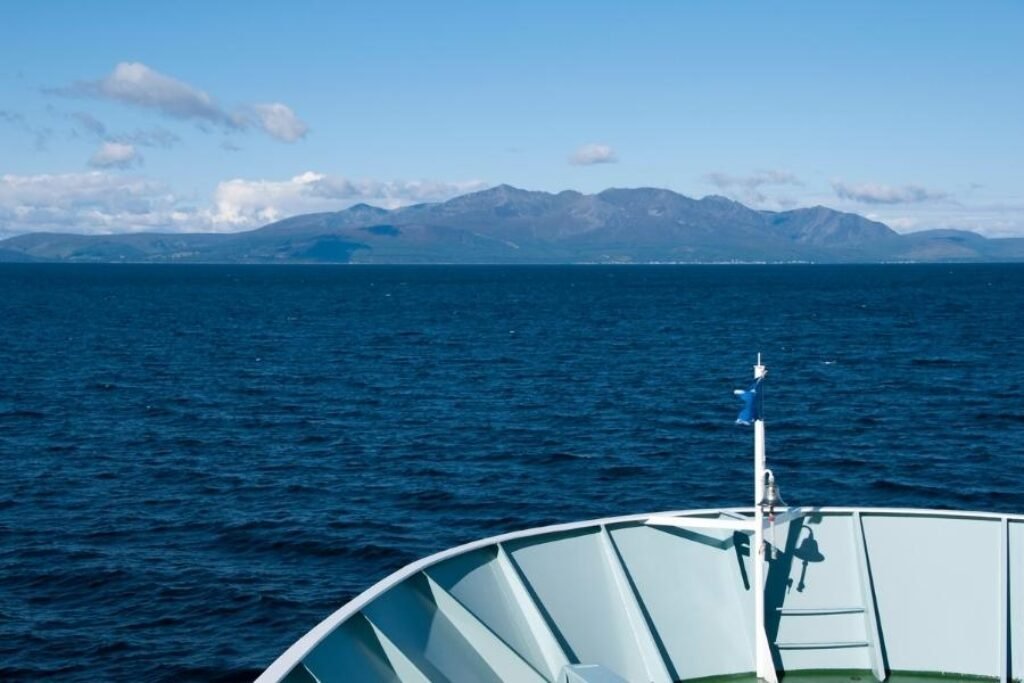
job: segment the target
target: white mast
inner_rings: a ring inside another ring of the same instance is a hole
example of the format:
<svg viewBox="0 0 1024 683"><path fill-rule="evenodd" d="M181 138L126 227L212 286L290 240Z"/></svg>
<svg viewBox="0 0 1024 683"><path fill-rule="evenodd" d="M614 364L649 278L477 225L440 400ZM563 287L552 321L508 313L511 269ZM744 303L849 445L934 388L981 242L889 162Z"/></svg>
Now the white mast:
<svg viewBox="0 0 1024 683"><path fill-rule="evenodd" d="M730 520L682 517L651 517L645 521L647 525L685 528L713 528L752 532L750 554L753 577L755 668L758 680L762 683L778 683L775 666L767 636L765 624L765 512L774 532L776 504L783 504L773 475L766 467L765 442L765 425L761 414L762 398L757 392L764 392L760 382L765 376L767 371L758 352L754 373L755 382L750 391L737 390L733 392L742 398L746 404L736 423L749 424L748 420L753 417L754 430L754 520Z"/></svg>
<svg viewBox="0 0 1024 683"><path fill-rule="evenodd" d="M775 669L765 629L765 575L764 568L765 559L763 510L760 504L764 498L765 448L765 428L763 418L755 408L754 435L755 484L754 489L754 515L755 519L753 541L751 545L751 559L754 577L755 623L755 642L756 672L758 679L771 683L778 683ZM761 364L761 353L757 354L757 364L753 367L755 380L763 378L767 372L765 366ZM755 396L753 401L761 401L761 396Z"/></svg>

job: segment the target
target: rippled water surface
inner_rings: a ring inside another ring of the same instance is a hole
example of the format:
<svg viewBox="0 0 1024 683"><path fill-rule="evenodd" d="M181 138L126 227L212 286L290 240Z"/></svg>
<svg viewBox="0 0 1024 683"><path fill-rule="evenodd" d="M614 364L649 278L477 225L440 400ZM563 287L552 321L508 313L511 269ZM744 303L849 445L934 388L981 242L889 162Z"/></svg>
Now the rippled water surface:
<svg viewBox="0 0 1024 683"><path fill-rule="evenodd" d="M0 538L0 679L58 676L63 680L248 680L319 620L377 579L422 555L487 535L550 523L653 510L749 504L751 431L733 424L739 404L730 392L748 383L755 352L762 351L769 368L767 403L769 458L790 504L949 507L1024 513L1024 266L418 267L98 266L0 265Z"/></svg>

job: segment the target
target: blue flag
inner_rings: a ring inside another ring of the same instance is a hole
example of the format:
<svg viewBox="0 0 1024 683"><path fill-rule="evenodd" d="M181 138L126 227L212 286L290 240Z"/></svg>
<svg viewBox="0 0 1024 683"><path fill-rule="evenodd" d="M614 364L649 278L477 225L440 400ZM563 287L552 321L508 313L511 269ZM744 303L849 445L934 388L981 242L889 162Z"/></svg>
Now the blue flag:
<svg viewBox="0 0 1024 683"><path fill-rule="evenodd" d="M756 420L761 419L761 406L762 402L761 389L762 378L758 378L753 383L748 390L734 390L734 394L743 402L743 406L736 420L736 424L750 425Z"/></svg>

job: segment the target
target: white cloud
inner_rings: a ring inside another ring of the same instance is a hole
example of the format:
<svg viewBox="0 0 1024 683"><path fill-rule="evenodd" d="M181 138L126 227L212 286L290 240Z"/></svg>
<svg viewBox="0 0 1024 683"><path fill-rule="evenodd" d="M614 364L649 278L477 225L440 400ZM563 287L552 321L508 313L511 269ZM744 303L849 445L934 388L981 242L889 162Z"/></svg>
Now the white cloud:
<svg viewBox="0 0 1024 683"><path fill-rule="evenodd" d="M133 145L116 142L103 142L89 160L89 165L96 168L128 168L141 162L141 157Z"/></svg>
<svg viewBox="0 0 1024 683"><path fill-rule="evenodd" d="M882 222L902 233L931 229L948 229L972 231L991 238L1006 237L1024 237L1024 203L1016 202L966 204L948 202L905 205L878 205L876 209L865 214L868 218Z"/></svg>
<svg viewBox="0 0 1024 683"><path fill-rule="evenodd" d="M214 206L211 216L212 222L230 231L234 225L239 229L274 221L288 215L313 211L328 210L305 200L307 186L323 176L308 171L287 181L232 179L218 183L214 196Z"/></svg>
<svg viewBox="0 0 1024 683"><path fill-rule="evenodd" d="M114 100L123 103L156 110L168 116L183 119L199 119L229 127L237 127L233 118L205 92L184 82L160 73L141 63L135 62L123 62L116 65L112 73L100 80L80 82L64 90L66 94L86 95Z"/></svg>
<svg viewBox="0 0 1024 683"><path fill-rule="evenodd" d="M275 138L285 142L294 142L304 137L308 131L308 127L295 114L288 106L280 103L267 103L265 104L254 104L251 108L255 116L257 125L270 135Z"/></svg>
<svg viewBox="0 0 1024 683"><path fill-rule="evenodd" d="M216 189L211 222L220 229L253 227L292 215L315 212L339 210L356 203L364 202L385 208L394 208L414 203L440 201L465 193L482 189L488 185L480 181L450 182L417 180L411 181L383 181L368 179L356 179L327 175L310 171L286 180L261 180L233 179L219 183Z"/></svg>
<svg viewBox="0 0 1024 683"><path fill-rule="evenodd" d="M611 163L615 163L619 160L614 150L610 145L595 143L582 145L569 156L569 163L573 165L591 165Z"/></svg>
<svg viewBox="0 0 1024 683"><path fill-rule="evenodd" d="M935 191L916 185L891 186L875 183L852 184L837 180L832 183L833 190L839 198L867 204L899 204L916 203L949 198L947 193Z"/></svg>
<svg viewBox="0 0 1024 683"><path fill-rule="evenodd" d="M869 213L865 216L872 220L883 222L895 231L903 233L923 229L920 218L916 217L898 216L899 215L886 218L877 214Z"/></svg>
<svg viewBox="0 0 1024 683"><path fill-rule="evenodd" d="M201 127L216 126L221 128L242 130L257 127L278 140L293 143L306 135L308 128L288 106L280 103L244 105L235 110L229 110L221 105L208 93L192 85L157 71L140 62L120 62L110 74L99 80L78 82L68 87L55 89L49 92L74 97L91 97L110 100L133 106L155 111L172 118L195 121ZM93 124L100 123L87 114L79 118L80 122L95 133L104 134Z"/></svg>
<svg viewBox="0 0 1024 683"><path fill-rule="evenodd" d="M484 188L486 184L479 181L456 182L355 179L309 172L284 180L234 179L219 183L209 203L188 201L172 192L163 184L141 177L97 170L92 172L22 176L9 174L0 176L0 230L13 234L46 231L92 234L149 231L182 232L232 232L250 229L288 216L319 211L339 211L361 201L390 209L414 203L437 201Z"/></svg>
<svg viewBox="0 0 1024 683"><path fill-rule="evenodd" d="M10 233L45 231L87 233L129 232L155 229L180 231L191 228L189 212L180 210L177 198L162 185L146 179L99 171L92 172L22 176L8 174L0 176L0 224Z"/></svg>

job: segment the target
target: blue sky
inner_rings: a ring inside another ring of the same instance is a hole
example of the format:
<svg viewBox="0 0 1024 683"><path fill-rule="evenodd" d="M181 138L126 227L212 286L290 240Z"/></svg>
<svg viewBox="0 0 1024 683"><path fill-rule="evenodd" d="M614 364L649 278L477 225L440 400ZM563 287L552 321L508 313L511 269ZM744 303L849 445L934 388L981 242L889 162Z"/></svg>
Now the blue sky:
<svg viewBox="0 0 1024 683"><path fill-rule="evenodd" d="M34 231L240 230L298 212L339 209L360 201L386 206L437 200L502 182L542 191L659 185L692 196L721 194L773 211L818 203L875 217L902 231L939 227L972 229L993 236L1024 235L1024 4L1017 2L799 2L327 3L109 2L5 2L0 21L0 234Z"/></svg>

